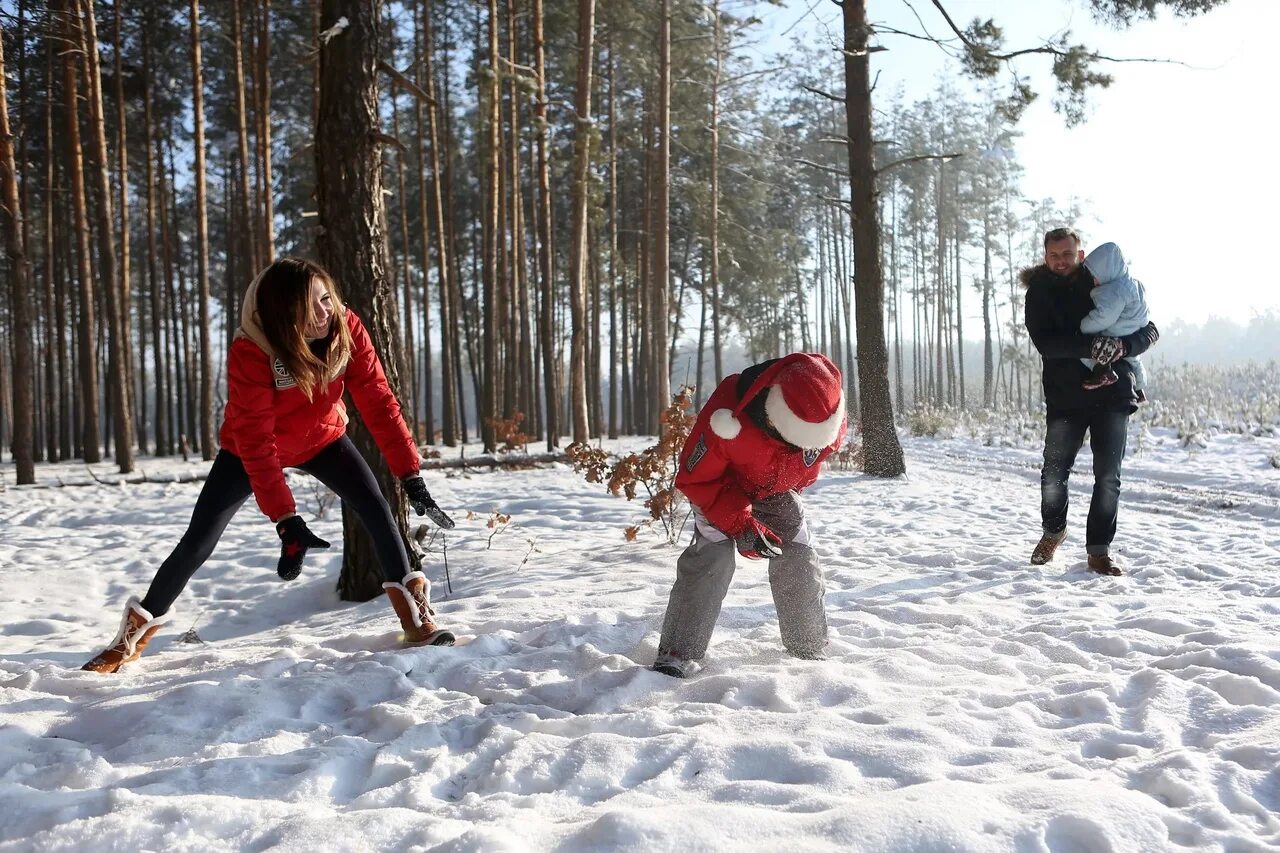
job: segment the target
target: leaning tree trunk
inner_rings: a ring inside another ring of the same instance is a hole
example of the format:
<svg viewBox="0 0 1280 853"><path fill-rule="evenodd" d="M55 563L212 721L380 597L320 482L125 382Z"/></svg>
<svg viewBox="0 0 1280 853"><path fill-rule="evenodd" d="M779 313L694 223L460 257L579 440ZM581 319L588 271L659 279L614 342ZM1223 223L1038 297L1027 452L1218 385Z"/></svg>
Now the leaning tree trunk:
<svg viewBox="0 0 1280 853"><path fill-rule="evenodd" d="M883 277L873 155L871 102L867 43L869 30L866 15L866 0L843 0L844 42L849 169L854 247L854 269L858 376L861 392L859 404L863 435L865 471L873 476L894 477L905 473L905 461L895 428L888 376L888 363L883 324Z"/></svg>
<svg viewBox="0 0 1280 853"><path fill-rule="evenodd" d="M19 201L17 175L8 115L3 39L4 32L0 31L0 206L12 294L12 328L14 336L13 401L14 428L12 445L16 468L17 483L21 485L35 483L33 438L35 405L33 397L34 356L31 331L33 324L22 224L22 211Z"/></svg>
<svg viewBox="0 0 1280 853"><path fill-rule="evenodd" d="M340 285L346 301L367 326L393 392L399 397L400 334L396 291L388 276L379 145L378 101L375 75L379 58L380 0L323 0L322 23L326 29L343 17L349 23L319 47L320 85L315 144L318 210L321 228L318 244L321 261ZM382 578L371 538L354 514L343 507L344 555L338 586L342 600L367 601L382 593ZM400 534L407 537L408 523L403 491L396 477L391 473L356 408L350 407L349 434L373 469L383 491L388 496Z"/></svg>

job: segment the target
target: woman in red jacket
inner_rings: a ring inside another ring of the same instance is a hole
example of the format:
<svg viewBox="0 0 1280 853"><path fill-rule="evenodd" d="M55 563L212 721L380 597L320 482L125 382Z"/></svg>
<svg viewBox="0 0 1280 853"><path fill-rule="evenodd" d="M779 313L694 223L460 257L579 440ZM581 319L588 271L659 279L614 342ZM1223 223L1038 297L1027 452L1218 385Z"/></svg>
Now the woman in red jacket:
<svg viewBox="0 0 1280 853"><path fill-rule="evenodd" d="M82 668L108 674L138 658L159 627L170 619L170 608L196 570L208 559L231 518L252 493L263 513L274 522L282 544L277 572L286 581L298 576L306 551L330 545L310 532L295 503L282 469L294 466L318 478L356 512L374 542L386 590L410 644L453 645L454 635L433 624L428 581L420 571L411 571L405 544L371 470L346 434L347 416L341 394L347 387L391 469L401 479L414 510L446 528L454 524L431 497L419 471L419 455L370 338L360 319L340 302L333 279L319 266L303 259L281 258L266 268L246 291L241 324L228 355L228 397L220 438L221 444L184 536L159 569L144 599L130 598L114 642Z"/></svg>

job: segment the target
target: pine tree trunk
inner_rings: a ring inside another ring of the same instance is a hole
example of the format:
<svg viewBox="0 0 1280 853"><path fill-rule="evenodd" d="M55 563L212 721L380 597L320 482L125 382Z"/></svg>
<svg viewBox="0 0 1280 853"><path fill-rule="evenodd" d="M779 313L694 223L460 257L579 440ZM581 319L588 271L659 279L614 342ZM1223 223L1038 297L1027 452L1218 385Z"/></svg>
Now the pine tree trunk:
<svg viewBox="0 0 1280 853"><path fill-rule="evenodd" d="M65 335L64 302L60 285L62 262L56 239L56 192L54 127L54 47L50 39L46 45L45 150L46 169L44 206L45 226L45 254L44 289L46 336L50 348L45 357L46 383L49 396L49 421L52 426L49 435L49 461L70 459L69 378L66 369L67 344Z"/></svg>
<svg viewBox="0 0 1280 853"><path fill-rule="evenodd" d="M456 447L460 403L458 395L459 385L455 378L459 358L458 354L453 292L456 286L452 281L449 249L443 199L438 117L433 62L433 44L430 5L424 2L422 13L423 43L420 54L421 75L418 79L420 88L425 88L429 98L426 108L428 121L430 150L432 159L430 197L434 215L434 235L438 276L438 294L441 338L442 439L445 446ZM428 268L424 264L424 288Z"/></svg>
<svg viewBox="0 0 1280 853"><path fill-rule="evenodd" d="M617 438L619 434L618 387L618 359L626 349L618 345L619 328L617 315L618 277L618 233L619 221L618 198L618 152L615 75L616 71L616 57L613 44L613 18L610 14L607 32L607 50L608 54L607 77L609 136L609 210L608 214L609 246L608 290L610 325L609 390L608 399L608 437Z"/></svg>
<svg viewBox="0 0 1280 853"><path fill-rule="evenodd" d="M658 114L657 130L658 134L655 193L656 197L653 283L654 290L653 313L654 351L652 355L652 388L649 424L654 433L660 435L665 431L658 418L670 401L670 371L668 362L670 311L670 155L671 129L670 106L671 82L671 0L661 0L660 7Z"/></svg>
<svg viewBox="0 0 1280 853"><path fill-rule="evenodd" d="M954 306L958 397L959 407L966 408L964 356L963 319L961 260L961 239L959 207L960 203L959 182L959 175L957 172L955 191L955 203L957 207L957 215L953 217L952 256L954 262L953 273L955 293Z"/></svg>
<svg viewBox="0 0 1280 853"><path fill-rule="evenodd" d="M126 385L131 401L136 405L130 411L138 448L145 453L146 449L145 388L136 385L134 355L132 346L133 334L132 309L132 281L130 239L130 218L128 198L128 159L127 118L124 92L122 4L116 2L114 12L114 64L117 123L117 170L119 201L120 245L120 291L122 348L125 358Z"/></svg>
<svg viewBox="0 0 1280 853"><path fill-rule="evenodd" d="M513 413L520 412L525 416L524 429L528 431L532 400L526 376L531 377L532 350L528 320L528 286L526 244L526 223L520 153L520 141L523 135L521 100L521 90L516 74L509 77L510 119L510 159L511 262L512 274L510 281L511 303L511 353L508 359L508 392L511 396ZM508 45L509 59L513 66L522 65L518 44L518 0L508 0Z"/></svg>
<svg viewBox="0 0 1280 853"><path fill-rule="evenodd" d="M34 324L23 231L23 211L19 199L17 170L12 143L7 100L7 82L2 30L0 30L0 197L3 201L0 220L3 224L12 309L11 324L14 351L13 372L13 436L12 445L18 486L35 483L34 460L34 426L35 404L33 396L34 362L32 329Z"/></svg>
<svg viewBox="0 0 1280 853"><path fill-rule="evenodd" d="M883 279L874 168L869 66L867 48L869 31L866 15L866 0L843 0L844 45L849 168L853 217L854 263L860 408L864 439L865 471L872 476L891 477L905 473L905 462L895 428L888 376L883 324Z"/></svg>
<svg viewBox="0 0 1280 853"><path fill-rule="evenodd" d="M586 392L586 360L587 328L586 309L587 287L587 216L591 123L591 97L594 33L594 0L579 0L578 7L577 75L575 105L576 120L574 150L573 209L572 217L570 287L571 325L571 358L570 379L573 441L586 443L591 437Z"/></svg>
<svg viewBox="0 0 1280 853"><path fill-rule="evenodd" d="M498 414L498 291L500 226L500 157L501 101L498 38L499 21L496 0L488 0L486 66L478 72L482 81L481 106L478 116L484 161L483 187L482 258L483 311L481 341L481 390L478 414L484 449L490 453L496 449L493 420Z"/></svg>
<svg viewBox="0 0 1280 853"><path fill-rule="evenodd" d="M96 326L95 283L90 271L89 228L86 217L87 204L85 192L78 108L79 83L77 53L66 49L62 54L64 85L64 112L67 128L68 171L71 178L71 194L72 224L76 253L79 302L78 331L79 347L81 435L85 462L93 463L101 461L99 393L95 350ZM80 18L77 0L60 0L56 8L64 14L64 39L72 46L80 43Z"/></svg>
<svg viewBox="0 0 1280 853"><path fill-rule="evenodd" d="M419 435L419 407L414 400L421 393L414 330L415 305L413 296L409 238L406 207L406 186L403 161L405 149L401 148L396 155L396 210L400 240L398 269L401 281L400 285L404 322L404 345L406 357L402 366L406 370L405 381L410 393L404 401L405 408L404 415L416 440ZM422 268L424 280L423 322L428 331L430 325L428 291L426 287L427 252L425 240L422 244ZM400 140L398 98L394 85L391 93L392 113L392 138ZM430 375L424 377L430 394ZM434 443L429 429L426 443ZM419 140L417 160L421 161L421 148ZM428 227L423 215L423 232ZM419 122L419 138L422 129Z"/></svg>
<svg viewBox="0 0 1280 853"><path fill-rule="evenodd" d="M91 0L83 0L83 26L79 29L86 70L87 100L89 107L89 149L92 161L91 182L95 204L98 271L107 309L106 340L108 355L108 385L116 460L120 473L130 473L134 470L132 414L127 375L128 345L123 332L125 310L117 273L107 148L95 17Z"/></svg>
<svg viewBox="0 0 1280 853"><path fill-rule="evenodd" d="M231 0L232 45L234 56L234 67L233 86L235 90L237 149L240 186L239 199L240 227L245 238L245 254L248 272L247 278L253 278L262 267L256 238L257 230L250 206L251 195L249 181L250 166L247 124L248 119L245 98L246 83L244 69L244 56L242 14L242 0Z"/></svg>
<svg viewBox="0 0 1280 853"><path fill-rule="evenodd" d="M317 195L321 231L318 241L322 263L343 286L347 303L362 318L381 357L392 392L399 396L400 333L395 289L388 279L380 165L377 78L381 8L380 0L324 0L321 19L326 28L344 16L349 25L321 46L319 54L321 84L315 140ZM343 600L368 600L381 594L382 577L370 537L351 511L343 508L344 561L338 585ZM350 434L373 469L390 503L399 531L407 540L408 524L403 488L391 473L356 408L350 407ZM401 567L387 567L394 573Z"/></svg>
<svg viewBox="0 0 1280 853"><path fill-rule="evenodd" d="M275 260L275 248L271 116L270 37L271 0L262 0L261 21L258 44L258 141L263 189L261 210L263 223L261 263L265 266Z"/></svg>
<svg viewBox="0 0 1280 853"><path fill-rule="evenodd" d="M558 390L556 373L553 319L554 295L552 252L550 178L547 130L547 103L543 0L533 0L533 31L537 90L534 121L537 145L538 214L536 218L538 261L541 297L539 331L542 352L547 450L551 451L559 446Z"/></svg>
<svg viewBox="0 0 1280 853"><path fill-rule="evenodd" d="M711 86L710 161L711 185L710 214L710 286L712 302L713 358L716 385L724 378L719 275L719 106L720 86L723 74L722 25L720 13L720 0L714 0L712 7L714 68Z"/></svg>
<svg viewBox="0 0 1280 853"><path fill-rule="evenodd" d="M144 22L141 32L143 64L144 126L147 198L146 205L147 269L149 291L151 332L155 389L154 404L156 456L172 455L173 449L169 415L170 402L169 383L165 346L161 331L164 315L163 285L158 268L158 252L156 242L156 186L152 89L152 71L149 34L149 16Z"/></svg>
<svg viewBox="0 0 1280 853"><path fill-rule="evenodd" d="M414 377L412 387L422 389L423 425L425 429L425 443L435 444L433 369L433 362L430 329L430 295L429 278L431 241L424 147L426 132L424 120L424 106L421 100L415 100L414 110L417 138L416 151L419 209L419 250L422 274L422 299L424 368L421 383ZM420 89L422 87L422 27L415 16L414 38ZM413 350L412 322L406 323L406 343L409 350ZM408 292L406 288L405 303L406 321L413 316L409 306ZM404 199L404 184L402 172L400 172L401 198ZM446 334L447 327L442 326L442 335ZM405 254L407 263L408 250L406 245ZM443 304L443 289L440 296Z"/></svg>
<svg viewBox="0 0 1280 853"><path fill-rule="evenodd" d="M191 0L190 13L193 81L194 151L195 214L197 253L197 296L199 312L200 414L200 440L203 459L208 462L214 458L213 416L213 375L211 353L211 332L209 279L209 249L205 178L203 83L199 21L199 0Z"/></svg>
<svg viewBox="0 0 1280 853"><path fill-rule="evenodd" d="M990 204L984 204L983 231L984 260L982 293L983 299L984 353L983 389L983 407L991 410L994 402L994 369L991 308L992 288L991 245L991 229Z"/></svg>

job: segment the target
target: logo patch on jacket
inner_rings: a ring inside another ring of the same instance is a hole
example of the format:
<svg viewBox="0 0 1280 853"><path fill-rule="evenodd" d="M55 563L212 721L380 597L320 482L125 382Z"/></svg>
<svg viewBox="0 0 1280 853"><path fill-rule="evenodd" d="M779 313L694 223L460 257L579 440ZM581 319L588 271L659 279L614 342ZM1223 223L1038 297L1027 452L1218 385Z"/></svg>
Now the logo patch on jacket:
<svg viewBox="0 0 1280 853"><path fill-rule="evenodd" d="M699 439L686 462L685 467L687 473L692 473L695 467L698 463L707 453L707 447L704 434Z"/></svg>
<svg viewBox="0 0 1280 853"><path fill-rule="evenodd" d="M817 449L807 449L803 450L803 459L805 467L811 467L816 463L822 452L821 448Z"/></svg>
<svg viewBox="0 0 1280 853"><path fill-rule="evenodd" d="M297 385L296 381L288 372L286 367L280 358L274 360L273 368L275 375L274 386L278 389L284 389L294 387Z"/></svg>

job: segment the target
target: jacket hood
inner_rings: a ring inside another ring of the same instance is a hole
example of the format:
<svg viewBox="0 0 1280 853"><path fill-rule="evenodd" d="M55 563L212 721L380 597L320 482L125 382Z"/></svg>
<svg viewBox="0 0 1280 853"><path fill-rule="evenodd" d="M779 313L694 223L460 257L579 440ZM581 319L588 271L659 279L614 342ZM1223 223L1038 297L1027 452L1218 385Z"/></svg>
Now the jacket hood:
<svg viewBox="0 0 1280 853"><path fill-rule="evenodd" d="M252 280L244 295L242 302L241 322L236 335L247 337L269 355L276 356L266 337L265 332L258 318L257 305L258 289L265 273L265 270Z"/></svg>
<svg viewBox="0 0 1280 853"><path fill-rule="evenodd" d="M1084 265L1100 284L1105 284L1129 276L1127 262L1119 246L1113 242L1108 242L1100 245L1090 252L1084 261Z"/></svg>

